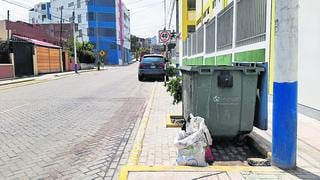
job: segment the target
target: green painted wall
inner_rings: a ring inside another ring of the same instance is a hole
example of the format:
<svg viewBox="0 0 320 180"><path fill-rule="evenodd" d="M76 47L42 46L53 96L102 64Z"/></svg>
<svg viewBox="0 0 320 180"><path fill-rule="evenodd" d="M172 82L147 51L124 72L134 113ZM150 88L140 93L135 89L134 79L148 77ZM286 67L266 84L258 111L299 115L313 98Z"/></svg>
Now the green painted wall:
<svg viewBox="0 0 320 180"><path fill-rule="evenodd" d="M204 62L204 65L232 65L232 54L225 54L227 55L223 55L215 57L207 57L205 58L202 56L197 57L193 58L185 58L183 61L183 65L203 65ZM248 51L236 53L235 56L235 62L265 62L265 49L260 49L258 50Z"/></svg>
<svg viewBox="0 0 320 180"><path fill-rule="evenodd" d="M205 59L205 65L215 65L215 57L208 57L206 58Z"/></svg>
<svg viewBox="0 0 320 180"><path fill-rule="evenodd" d="M216 65L232 65L232 54L226 54L228 55L224 55L218 56L216 58Z"/></svg>
<svg viewBox="0 0 320 180"><path fill-rule="evenodd" d="M265 62L265 49L260 49L258 50L248 51L237 53L235 55L235 62Z"/></svg>

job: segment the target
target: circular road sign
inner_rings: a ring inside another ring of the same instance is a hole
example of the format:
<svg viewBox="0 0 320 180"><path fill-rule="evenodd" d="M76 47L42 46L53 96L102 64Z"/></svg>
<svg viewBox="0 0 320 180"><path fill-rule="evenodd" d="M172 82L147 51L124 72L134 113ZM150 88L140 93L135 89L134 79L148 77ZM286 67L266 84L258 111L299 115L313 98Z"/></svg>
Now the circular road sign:
<svg viewBox="0 0 320 180"><path fill-rule="evenodd" d="M171 36L169 31L161 31L159 35L160 41L164 43L166 43L170 41L170 38Z"/></svg>
<svg viewBox="0 0 320 180"><path fill-rule="evenodd" d="M103 57L106 55L105 51L101 50L99 53L100 56Z"/></svg>

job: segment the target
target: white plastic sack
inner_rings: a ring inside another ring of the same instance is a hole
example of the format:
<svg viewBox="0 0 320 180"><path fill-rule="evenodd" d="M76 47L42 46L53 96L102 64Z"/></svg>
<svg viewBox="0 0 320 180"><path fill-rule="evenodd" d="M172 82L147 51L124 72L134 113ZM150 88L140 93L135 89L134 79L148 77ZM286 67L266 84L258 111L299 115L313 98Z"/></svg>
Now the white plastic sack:
<svg viewBox="0 0 320 180"><path fill-rule="evenodd" d="M200 117L194 117L191 113L190 116L190 122L187 122L186 127L186 132L188 133L192 133L197 132L205 134L202 137L209 147L210 146L212 145L212 140L211 135L205 123L205 122L204 118Z"/></svg>
<svg viewBox="0 0 320 180"><path fill-rule="evenodd" d="M178 148L177 155L177 160L176 160L178 165L193 166L198 166L202 167L207 166L207 164L205 160L205 149L207 146L212 144L212 141L211 136L208 129L204 122L204 119L200 117L194 117L191 113L190 115L191 119L189 123L187 123L186 131L180 131L177 135L174 142L175 146Z"/></svg>

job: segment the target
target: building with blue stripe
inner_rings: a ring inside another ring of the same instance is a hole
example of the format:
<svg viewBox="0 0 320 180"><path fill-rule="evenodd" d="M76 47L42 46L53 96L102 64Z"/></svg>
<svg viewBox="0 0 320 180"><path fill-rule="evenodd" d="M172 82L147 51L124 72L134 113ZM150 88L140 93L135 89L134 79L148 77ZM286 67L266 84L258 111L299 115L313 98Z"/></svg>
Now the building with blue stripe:
<svg viewBox="0 0 320 180"><path fill-rule="evenodd" d="M60 23L60 16L62 11L63 23L69 23L73 21L73 12L75 12L75 21L78 25L77 31L76 33L78 41L88 41L95 44L97 54L102 50L106 52L106 55L104 59L104 64L116 65L129 63L130 57L130 15L129 11L122 2L122 0L51 0L48 10L50 11L51 19L45 22Z"/></svg>

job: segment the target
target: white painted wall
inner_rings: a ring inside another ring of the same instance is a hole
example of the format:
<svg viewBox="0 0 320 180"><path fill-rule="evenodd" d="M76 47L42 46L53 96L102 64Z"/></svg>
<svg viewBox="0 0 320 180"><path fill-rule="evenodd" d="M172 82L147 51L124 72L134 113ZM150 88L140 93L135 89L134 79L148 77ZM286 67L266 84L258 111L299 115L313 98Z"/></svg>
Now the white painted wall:
<svg viewBox="0 0 320 180"><path fill-rule="evenodd" d="M124 3L123 4L123 10L124 16L123 14L124 21L123 19L124 27L123 25L124 31L123 29L124 33L124 48L130 49L131 48L130 37L131 39L130 34L131 36L130 27L130 12L128 8L126 7ZM124 19L125 15L129 18L128 19Z"/></svg>
<svg viewBox="0 0 320 180"><path fill-rule="evenodd" d="M298 100L300 104L313 108L320 110L320 94L319 96L320 88L320 79L319 81L320 73L320 20L320 12L317 7L320 7L320 0L310 0L306 1L304 0L300 0L299 21L299 49L298 72L299 94Z"/></svg>

